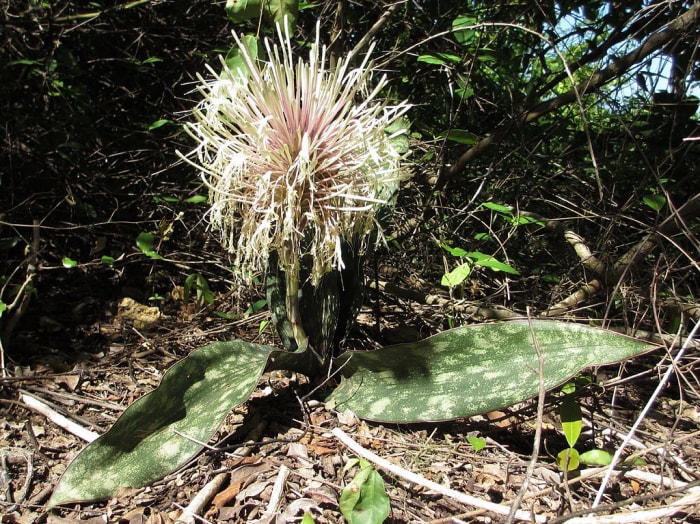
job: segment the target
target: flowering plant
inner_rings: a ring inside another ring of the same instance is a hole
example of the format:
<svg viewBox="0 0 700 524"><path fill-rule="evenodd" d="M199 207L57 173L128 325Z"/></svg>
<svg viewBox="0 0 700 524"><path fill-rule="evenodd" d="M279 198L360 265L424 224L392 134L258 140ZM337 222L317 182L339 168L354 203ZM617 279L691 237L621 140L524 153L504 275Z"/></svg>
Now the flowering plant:
<svg viewBox="0 0 700 524"><path fill-rule="evenodd" d="M210 192L209 219L214 229L220 231L223 245L235 254L235 262L244 275L266 270L271 251L278 251L280 267L289 279L298 279L300 259L306 254L312 254L313 264L308 277L316 286L324 274L344 267L340 246L343 240L360 239L359 253L366 252L368 234L377 228L375 213L390 198L398 183L408 172L401 167L401 155L392 144L392 136L385 131L407 111L408 104L391 105L378 97L387 82L385 77L380 78L373 89L369 88L373 67L368 57L355 69L341 57L332 71L328 66L326 46L321 45L318 27L307 61L294 61L289 33L278 27L279 44L265 40L267 60L256 60L251 49L240 36L234 34L246 70L233 70L224 64L223 72L210 80L202 80L201 92L204 98L194 113L197 121L187 128L199 144L191 154Z"/></svg>

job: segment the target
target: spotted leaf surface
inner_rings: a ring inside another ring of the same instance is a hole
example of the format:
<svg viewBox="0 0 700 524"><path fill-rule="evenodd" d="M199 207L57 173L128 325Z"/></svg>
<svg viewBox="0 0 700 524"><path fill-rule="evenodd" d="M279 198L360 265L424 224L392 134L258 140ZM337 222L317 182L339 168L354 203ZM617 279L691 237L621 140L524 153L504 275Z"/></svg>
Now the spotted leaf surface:
<svg viewBox="0 0 700 524"><path fill-rule="evenodd" d="M88 501L108 498L117 493L120 488L141 487L161 478L178 468L201 450L202 446L192 440L205 442L210 439L228 412L247 399L256 385L271 355L280 352L270 347L237 340L212 344L194 351L187 357L171 367L165 374L158 388L140 398L127 408L110 430L91 443L72 461L59 482L49 503L49 507L70 502Z"/></svg>
<svg viewBox="0 0 700 524"><path fill-rule="evenodd" d="M377 421L402 423L446 420L479 414L505 407L536 396L539 390L538 348L543 358L543 379L546 390L560 385L586 367L609 364L626 359L654 348L649 343L604 330L573 323L536 320L476 325L450 330L416 343L400 344L369 352L350 352L339 356L335 363L344 377L340 385L328 398L340 409L351 409L361 418Z"/></svg>

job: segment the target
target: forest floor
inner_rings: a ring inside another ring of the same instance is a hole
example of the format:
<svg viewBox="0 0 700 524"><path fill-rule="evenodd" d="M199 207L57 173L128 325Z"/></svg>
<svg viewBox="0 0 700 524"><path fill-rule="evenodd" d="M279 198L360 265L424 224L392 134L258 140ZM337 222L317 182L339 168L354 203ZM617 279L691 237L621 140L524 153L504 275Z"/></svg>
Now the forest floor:
<svg viewBox="0 0 700 524"><path fill-rule="evenodd" d="M566 448L554 398L547 397L542 420L537 421L535 401L470 419L419 425L381 425L358 420L352 413L335 411L309 394L319 385L298 374L265 373L251 398L231 413L204 451L179 471L148 487L120 492L113 500L66 506L46 514L43 506L68 464L86 443L27 405L28 397L36 398L92 432L103 433L132 401L155 388L166 369L193 350L212 341L238 338L279 346L266 309L253 313L248 306L260 298L260 290L234 300L229 293L220 293L212 307L197 311L182 302L182 288L175 285L156 307L149 306L141 289L115 284L111 269L97 268L65 278L47 271L42 277L42 288L55 290L25 316L13 336L13 352L8 362L12 377L0 381L0 479L3 522L95 522L164 523L177 521L183 510L212 478L222 480L212 501L204 506L200 517L209 522L296 522L307 512L318 523L342 522L338 498L359 470L358 466L345 468L356 455L331 432L337 427L360 446L394 464L452 490L495 504L507 511L520 494L519 508L549 523L588 514L607 468L585 468L565 474L557 465L556 454ZM595 515L601 523L611 512L632 521L692 522L700 512L700 409L697 398L686 398L682 382L674 378L642 421L625 451L626 462L610 479ZM663 349L620 365L593 370L594 385L577 399L584 411L584 432L577 447L582 451L596 447L614 452L630 430L669 365ZM345 345L370 349L388 341L419 339L441 329L440 322L450 311L369 290L357 324ZM377 466L391 501L390 522L504 522L507 516L469 505L446 493L439 493ZM539 424L542 445L532 465L533 442ZM697 369L697 354L680 370L687 375ZM416 287L394 271L391 276L395 284ZM476 449L469 437L484 438L485 448ZM214 314L215 310L237 320L226 320ZM281 488L281 498L272 492L276 484Z"/></svg>

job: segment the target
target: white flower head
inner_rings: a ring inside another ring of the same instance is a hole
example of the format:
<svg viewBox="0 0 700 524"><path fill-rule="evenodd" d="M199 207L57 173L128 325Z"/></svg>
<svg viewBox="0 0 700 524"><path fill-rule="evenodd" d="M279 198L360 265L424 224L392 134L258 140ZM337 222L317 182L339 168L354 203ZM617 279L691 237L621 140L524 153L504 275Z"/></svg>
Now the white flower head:
<svg viewBox="0 0 700 524"><path fill-rule="evenodd" d="M344 267L340 247L342 240L360 239L359 252L366 250L368 235L376 228L375 211L384 204L407 173L401 166L402 155L397 152L385 130L403 116L409 106L403 102L392 106L378 97L387 80L384 76L370 89L373 66L368 55L359 67L352 68L345 59L339 59L333 70L327 66L326 47L321 45L318 26L307 60L293 61L290 37L278 26L279 44L265 40L267 60L255 60L243 39L234 33L247 72L231 71L224 65L224 72L199 86L204 98L194 112L197 121L187 128L200 145L189 155L210 191L209 219L213 228L220 232L223 246L235 254L235 264L247 275L266 269L270 252L278 251L281 270L298 278L301 257L309 253L314 260L309 279L316 286L324 273Z"/></svg>

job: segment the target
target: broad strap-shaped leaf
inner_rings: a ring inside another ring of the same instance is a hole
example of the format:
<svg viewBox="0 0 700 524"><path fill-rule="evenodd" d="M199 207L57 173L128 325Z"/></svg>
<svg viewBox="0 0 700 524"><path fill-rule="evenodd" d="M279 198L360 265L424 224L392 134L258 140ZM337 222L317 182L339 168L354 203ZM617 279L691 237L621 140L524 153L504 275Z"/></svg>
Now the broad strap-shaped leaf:
<svg viewBox="0 0 700 524"><path fill-rule="evenodd" d="M653 349L654 345L609 331L573 323L542 320L521 320L494 324L482 324L453 329L416 343L399 344L368 352L349 352L337 358L335 362L343 377L340 386L327 398L340 409L350 409L361 418L384 422L403 423L446 420L476 415L505 407L536 396L539 390L537 347L543 356L543 379L545 388L550 389L564 382L586 367L613 363Z"/></svg>
<svg viewBox="0 0 700 524"><path fill-rule="evenodd" d="M201 450L202 446L187 437L200 442L208 441L231 409L247 400L257 383L271 356L286 353L271 347L236 340L229 342L218 342L194 351L187 357L174 365L166 372L158 388L140 398L127 408L110 430L88 445L71 463L60 480L48 505L52 507L63 503L98 500L111 497L121 488L144 486L174 471Z"/></svg>

